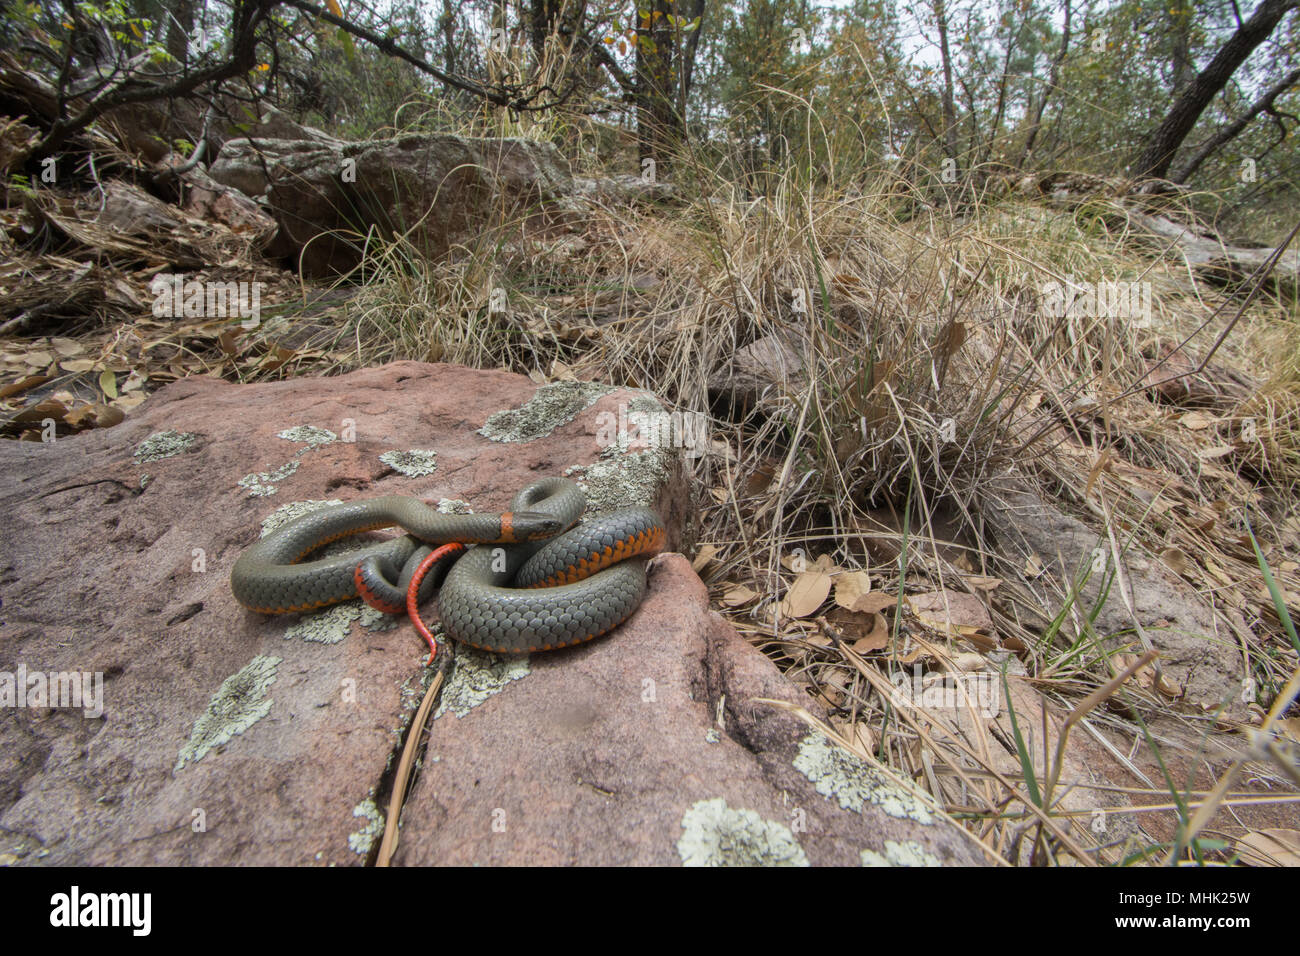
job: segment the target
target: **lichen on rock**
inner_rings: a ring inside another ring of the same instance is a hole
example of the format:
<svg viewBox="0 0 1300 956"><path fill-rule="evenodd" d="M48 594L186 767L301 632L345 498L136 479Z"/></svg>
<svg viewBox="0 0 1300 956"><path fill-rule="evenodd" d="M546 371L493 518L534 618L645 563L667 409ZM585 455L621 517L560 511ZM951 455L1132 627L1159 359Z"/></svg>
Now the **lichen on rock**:
<svg viewBox="0 0 1300 956"><path fill-rule="evenodd" d="M937 867L943 865L937 856L927 851L918 841L900 841L886 840L884 845L885 851L883 855L872 850L862 850L860 855L862 867Z"/></svg>
<svg viewBox="0 0 1300 956"><path fill-rule="evenodd" d="M422 477L433 474L437 468L437 454L435 450L419 449L410 449L403 451L391 451L383 453L378 456L380 461L402 475L413 478Z"/></svg>
<svg viewBox="0 0 1300 956"><path fill-rule="evenodd" d="M203 758L207 753L246 731L270 712L273 701L265 694L275 679L281 657L257 656L245 667L225 680L216 694L212 697L206 710L195 723L188 743L181 750L174 770L179 771L187 765Z"/></svg>
<svg viewBox="0 0 1300 956"><path fill-rule="evenodd" d="M349 848L358 855L367 856L377 840L382 837L385 825L385 821L372 796L364 800L353 809L353 816L365 820L366 824L359 830L349 835L348 840Z"/></svg>
<svg viewBox="0 0 1300 956"><path fill-rule="evenodd" d="M465 647L458 648L454 667L441 693L439 704L434 714L435 719L448 712L462 718L472 709L504 689L507 684L527 676L531 671L527 657L501 657Z"/></svg>
<svg viewBox="0 0 1300 956"><path fill-rule="evenodd" d="M498 412L489 417L477 434L496 442L530 442L548 436L554 429L570 422L601 397L613 390L610 386L592 382L576 382L558 382L540 386L530 400L522 406Z"/></svg>
<svg viewBox="0 0 1300 956"><path fill-rule="evenodd" d="M337 434L327 429L310 426L297 426L277 433L277 437L296 443L305 443L307 447L301 451L309 450L338 440Z"/></svg>
<svg viewBox="0 0 1300 956"><path fill-rule="evenodd" d="M302 615L298 621L288 627L283 634L283 639L299 639L307 643L338 644L349 634L352 622L356 621L362 616L362 605L355 601L347 601L317 612Z"/></svg>
<svg viewBox="0 0 1300 956"><path fill-rule="evenodd" d="M251 473L238 480L237 484L248 491L248 497L266 497L274 494L279 490L274 486L292 476L298 469L299 461L291 461L272 472Z"/></svg>
<svg viewBox="0 0 1300 956"><path fill-rule="evenodd" d="M684 866L809 866L809 860L791 830L779 823L765 819L754 811L729 808L724 798L697 801L684 815L681 822L684 833L676 845Z"/></svg>
<svg viewBox="0 0 1300 956"><path fill-rule="evenodd" d="M840 747L834 746L820 734L813 732L802 740L792 765L813 783L818 793L838 801L842 808L860 813L870 804L897 818L908 819L924 824L932 824L935 816L920 796Z"/></svg>
<svg viewBox="0 0 1300 956"><path fill-rule="evenodd" d="M284 504L262 521L261 537L265 537L276 530L305 515L325 508L339 505L343 503L341 499L317 500L308 499Z"/></svg>
<svg viewBox="0 0 1300 956"><path fill-rule="evenodd" d="M138 445L133 455L137 465L157 461L190 451L198 438L195 434L170 430L165 430L150 435Z"/></svg>

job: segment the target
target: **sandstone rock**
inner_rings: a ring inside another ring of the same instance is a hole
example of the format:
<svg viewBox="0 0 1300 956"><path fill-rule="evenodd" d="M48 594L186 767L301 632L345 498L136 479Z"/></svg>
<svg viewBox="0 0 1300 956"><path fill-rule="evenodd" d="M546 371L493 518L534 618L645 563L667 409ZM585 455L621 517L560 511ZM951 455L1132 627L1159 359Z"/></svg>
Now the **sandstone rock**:
<svg viewBox="0 0 1300 956"><path fill-rule="evenodd" d="M480 231L495 209L532 212L571 193L574 181L554 145L523 139L476 139L444 134L413 134L386 140L348 144L322 136L297 140L236 139L226 142L209 172L212 179L254 198L264 196L280 227L268 255L300 258L307 274L348 273L361 259L358 238L375 226L385 237L403 232L415 247L431 257L442 256L454 242Z"/></svg>
<svg viewBox="0 0 1300 956"><path fill-rule="evenodd" d="M1090 625L1111 650L1128 644L1139 655L1143 649L1134 630L1134 618L1143 627L1154 648L1159 651L1163 696L1195 711L1212 712L1225 705L1225 717L1244 718L1242 659L1234 635L1244 631L1244 622L1227 617L1234 612L1209 605L1192 587L1133 542L1124 553L1124 587L1116 580ZM996 535L998 553L1008 560L1012 574L1035 560L1048 572L1027 583L1041 604L1022 608L1031 620L1049 621L1065 603L1065 596L1080 569L1095 561L1102 571L1090 575L1062 629L1072 636L1100 600L1100 590L1113 559L1109 542L1077 519L1063 513L1009 474L982 489L980 512ZM1132 596L1132 613L1123 597L1125 589Z"/></svg>
<svg viewBox="0 0 1300 956"><path fill-rule="evenodd" d="M711 394L726 397L739 407L748 408L766 401L775 401L788 392L796 392L804 387L806 376L805 364L792 334L784 331L766 335L736 350L731 359L709 377L708 386Z"/></svg>
<svg viewBox="0 0 1300 956"><path fill-rule="evenodd" d="M1161 342L1146 361L1148 370L1139 384L1148 389L1161 401L1169 404L1213 407L1227 411L1248 398L1258 386L1244 375L1221 365L1209 362L1204 370L1197 372L1198 362L1175 342Z"/></svg>
<svg viewBox="0 0 1300 956"><path fill-rule="evenodd" d="M229 568L265 522L322 502L391 493L463 500L479 510L501 509L523 483L576 466L597 508L637 499L660 508L674 545L692 498L672 454L597 441L620 406L658 407L652 396L577 382L538 387L521 375L397 362L339 377L239 386L204 377L181 380L150 397L125 423L52 443L0 443L6 533L0 546L0 698L18 674L91 675L81 707L47 696L0 708L0 839L21 862L109 864L362 864L376 847L402 737L427 680L423 646L407 622L394 623L351 602L311 616L262 617L237 606L229 592ZM973 844L903 787L830 747L788 715L753 702L754 696L801 700L770 663L708 609L704 589L680 556L657 559L647 599L625 627L585 647L478 668L471 653L458 657L403 824L398 862L858 862L863 851L887 862L974 862ZM453 716L506 675L518 676L463 716ZM492 830L496 809L505 811L506 837Z"/></svg>

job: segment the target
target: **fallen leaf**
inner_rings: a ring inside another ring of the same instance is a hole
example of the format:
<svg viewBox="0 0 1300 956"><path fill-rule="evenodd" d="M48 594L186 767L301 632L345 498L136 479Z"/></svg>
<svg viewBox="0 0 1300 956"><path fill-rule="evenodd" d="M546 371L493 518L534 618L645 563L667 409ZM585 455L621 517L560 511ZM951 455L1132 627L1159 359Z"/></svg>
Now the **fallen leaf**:
<svg viewBox="0 0 1300 956"><path fill-rule="evenodd" d="M1176 547L1171 547L1163 550L1160 554L1161 559L1170 569L1179 574L1184 574L1189 567L1190 563L1188 556L1180 549Z"/></svg>
<svg viewBox="0 0 1300 956"><path fill-rule="evenodd" d="M45 351L32 351L25 353L22 357L23 361L29 366L43 368L49 366L53 359L52 353Z"/></svg>
<svg viewBox="0 0 1300 956"><path fill-rule="evenodd" d="M829 595L831 587L831 575L821 568L812 568L798 575L780 603L780 612L783 617L798 618L806 617L816 612Z"/></svg>
<svg viewBox="0 0 1300 956"><path fill-rule="evenodd" d="M860 570L843 572L836 577L834 591L834 601L840 606L848 609L855 610L854 603L858 598L870 592L871 588L869 572Z"/></svg>
<svg viewBox="0 0 1300 956"><path fill-rule="evenodd" d="M25 408L18 412L13 418L13 422L22 424L42 422L46 417L57 421L63 420L67 413L67 406L61 401L50 399Z"/></svg>
<svg viewBox="0 0 1300 956"><path fill-rule="evenodd" d="M759 597L758 593L744 585L734 585L725 592L721 600L723 604L729 607L737 607L748 603Z"/></svg>
<svg viewBox="0 0 1300 956"><path fill-rule="evenodd" d="M1192 411L1183 416L1179 421L1185 428L1196 431L1203 430L1209 427L1214 423L1215 419L1199 411Z"/></svg>
<svg viewBox="0 0 1300 956"><path fill-rule="evenodd" d="M852 648L856 653L863 654L880 650L888 646L889 640L889 627L883 615L876 613L872 615L873 621L871 631L865 636L853 641Z"/></svg>
<svg viewBox="0 0 1300 956"><path fill-rule="evenodd" d="M1024 569L1024 573L1027 578L1032 580L1042 575L1046 569L1042 562L1036 554L1031 553L1026 560Z"/></svg>
<svg viewBox="0 0 1300 956"><path fill-rule="evenodd" d="M115 372L108 370L104 370L99 377L99 383L101 390L107 398L114 399L118 397L118 392Z"/></svg>
<svg viewBox="0 0 1300 956"><path fill-rule="evenodd" d="M41 375L33 375L25 377L17 382L0 387L0 401L22 393L50 381L53 376Z"/></svg>
<svg viewBox="0 0 1300 956"><path fill-rule="evenodd" d="M969 672L976 672L981 671L985 668L986 659L983 654L972 652L963 652L952 656L951 660L954 670Z"/></svg>
<svg viewBox="0 0 1300 956"><path fill-rule="evenodd" d="M969 629L974 633L982 630L991 631L993 624L987 609L979 598L970 594L954 591L935 591L918 594L908 595L906 599L921 621L942 632L955 636L963 636L958 631L963 628Z"/></svg>
<svg viewBox="0 0 1300 956"><path fill-rule="evenodd" d="M1259 866L1278 866L1293 867L1300 866L1300 831L1288 829L1267 829L1269 830L1251 831L1237 841L1237 848L1242 863Z"/></svg>
<svg viewBox="0 0 1300 956"><path fill-rule="evenodd" d="M692 563L692 568L698 574L712 561L719 552L718 548L711 544L705 544L700 546Z"/></svg>

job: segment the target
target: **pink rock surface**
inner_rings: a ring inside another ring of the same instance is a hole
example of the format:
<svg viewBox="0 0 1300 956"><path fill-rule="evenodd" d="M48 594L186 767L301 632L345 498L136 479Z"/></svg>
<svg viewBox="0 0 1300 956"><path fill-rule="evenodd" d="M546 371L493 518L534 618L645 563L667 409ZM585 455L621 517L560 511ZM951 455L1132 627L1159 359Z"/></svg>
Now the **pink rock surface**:
<svg viewBox="0 0 1300 956"><path fill-rule="evenodd" d="M692 498L673 456L601 453L602 414L646 397L625 391L594 398L579 386L541 389L517 374L404 362L336 377L239 386L206 377L180 381L155 394L122 425L53 442L0 444L5 530L0 547L0 701L6 672L102 675L102 714L93 707L0 705L0 840L22 863L363 864L374 852L403 730L422 694L424 648L408 622L376 627L355 601L315 616L262 617L240 607L229 593L229 569L269 516L286 503L400 494L465 500L479 511L499 510L529 480L586 465L594 498L639 498L661 510L675 548ZM862 850L891 862L979 862L970 840L862 768L842 768L800 721L751 699L762 695L814 707L709 608L704 588L681 556L667 555L653 563L647 599L626 626L589 645L496 667L528 671L459 716L439 716L404 816L397 864L496 863L859 862ZM523 406L538 396L550 411L519 413L528 441L491 441L478 431L494 413ZM443 695L448 706L474 697L465 680L484 682L472 654L461 654ZM160 460L136 460L158 446L182 450Z"/></svg>

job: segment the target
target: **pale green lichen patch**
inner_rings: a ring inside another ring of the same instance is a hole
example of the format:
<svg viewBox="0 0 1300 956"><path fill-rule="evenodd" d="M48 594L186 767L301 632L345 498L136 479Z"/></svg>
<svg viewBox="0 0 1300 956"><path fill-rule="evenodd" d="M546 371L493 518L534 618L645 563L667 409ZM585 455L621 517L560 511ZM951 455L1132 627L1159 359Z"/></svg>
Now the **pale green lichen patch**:
<svg viewBox="0 0 1300 956"><path fill-rule="evenodd" d="M554 429L570 422L602 396L613 390L610 386L589 382L557 382L539 387L532 398L521 407L498 412L489 417L478 433L484 437L497 442L529 442L548 436Z"/></svg>
<svg viewBox="0 0 1300 956"><path fill-rule="evenodd" d="M364 627L374 632L383 632L395 629L402 618L398 615L392 615L378 610L362 602L359 613L359 623Z"/></svg>
<svg viewBox="0 0 1300 956"><path fill-rule="evenodd" d="M276 530L305 515L325 508L339 505L343 503L340 499L320 500L309 500L311 499L284 504L262 521L261 537L265 537Z"/></svg>
<svg viewBox="0 0 1300 956"><path fill-rule="evenodd" d="M439 705L434 715L435 720L448 711L462 718L472 709L504 689L507 684L527 676L530 672L528 657L504 657L481 652L463 646L458 648L454 668L442 691Z"/></svg>
<svg viewBox="0 0 1300 956"><path fill-rule="evenodd" d="M189 741L180 752L175 771L201 759L211 750L224 744L251 727L269 713L273 702L266 694L276 675L281 658L269 656L257 656L239 672L227 678L210 701L206 710L195 723Z"/></svg>
<svg viewBox="0 0 1300 956"><path fill-rule="evenodd" d="M809 861L791 830L779 823L765 819L752 810L730 809L723 798L697 802L687 811L681 822L684 833L676 845L684 866L809 866Z"/></svg>
<svg viewBox="0 0 1300 956"><path fill-rule="evenodd" d="M351 624L362 616L362 605L354 600L332 606L319 612L302 615L298 621L286 629L283 635L284 639L298 639L309 643L336 644L342 641L350 631Z"/></svg>
<svg viewBox="0 0 1300 956"><path fill-rule="evenodd" d="M292 460L273 472L254 473L246 475L238 481L238 485L248 490L248 497L263 497L275 494L278 490L275 485L293 475L298 470L299 462Z"/></svg>
<svg viewBox="0 0 1300 956"><path fill-rule="evenodd" d="M892 816L927 824L933 823L933 814L919 796L841 748L833 745L820 734L813 733L802 740L793 766L813 782L818 793L838 801L842 808L861 813L868 804L873 805Z"/></svg>
<svg viewBox="0 0 1300 956"><path fill-rule="evenodd" d="M422 477L433 474L437 467L437 452L432 450L411 449L404 451L391 451L383 453L378 457L380 461L397 472L408 477Z"/></svg>
<svg viewBox="0 0 1300 956"><path fill-rule="evenodd" d="M861 850L861 865L865 867L938 867L942 865L938 857L930 853L917 841L899 841L885 840L885 851L883 855L871 850Z"/></svg>
<svg viewBox="0 0 1300 956"><path fill-rule="evenodd" d="M439 513L448 514L470 514L474 513L471 505L467 502L461 499L441 498L436 505L436 509Z"/></svg>
<svg viewBox="0 0 1300 956"><path fill-rule="evenodd" d="M366 824L359 830L349 835L348 843L351 850L361 856L367 856L377 840L381 838L385 827L385 823L383 815L375 803L373 797L368 797L354 808L352 816L365 820Z"/></svg>
<svg viewBox="0 0 1300 956"><path fill-rule="evenodd" d="M299 453L324 445L332 443L338 440L337 434L327 429L310 426L298 426L278 432L276 436L294 443L304 443L307 447L299 451Z"/></svg>
<svg viewBox="0 0 1300 956"><path fill-rule="evenodd" d="M654 450L631 454L615 454L607 458L608 448L599 461L587 466L573 466L564 471L565 477L571 477L587 494L586 516L635 505L653 506L669 475L663 451Z"/></svg>
<svg viewBox="0 0 1300 956"><path fill-rule="evenodd" d="M137 465L169 458L192 450L197 437L194 433L183 433L172 430L167 430L150 435L138 445L133 455Z"/></svg>

